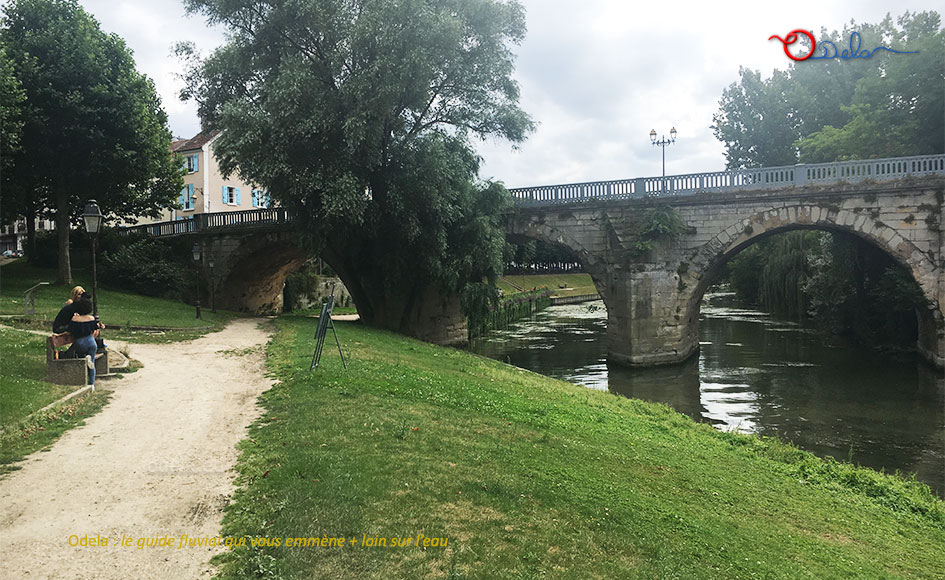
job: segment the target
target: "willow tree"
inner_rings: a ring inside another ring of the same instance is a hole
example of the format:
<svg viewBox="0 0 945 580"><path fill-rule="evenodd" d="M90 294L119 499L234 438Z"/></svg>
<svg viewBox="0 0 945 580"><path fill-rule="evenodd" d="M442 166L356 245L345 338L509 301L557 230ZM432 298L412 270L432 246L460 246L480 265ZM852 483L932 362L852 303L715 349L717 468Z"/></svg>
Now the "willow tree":
<svg viewBox="0 0 945 580"><path fill-rule="evenodd" d="M192 67L183 97L197 99L205 130L223 130L216 149L222 168L268 188L272 199L295 213L311 245L343 279L365 323L425 338L436 337L435 326L456 319L461 301L468 310L487 301L492 291L489 282L501 274L504 240L498 216L510 199L501 184L480 181L472 139L495 137L521 143L533 125L518 105L519 89L512 77L514 56L511 49L524 37L524 9L514 0L307 0L264 2L252 0L187 0L189 9L228 29L228 43ZM182 45L180 52L193 54L191 46Z"/></svg>

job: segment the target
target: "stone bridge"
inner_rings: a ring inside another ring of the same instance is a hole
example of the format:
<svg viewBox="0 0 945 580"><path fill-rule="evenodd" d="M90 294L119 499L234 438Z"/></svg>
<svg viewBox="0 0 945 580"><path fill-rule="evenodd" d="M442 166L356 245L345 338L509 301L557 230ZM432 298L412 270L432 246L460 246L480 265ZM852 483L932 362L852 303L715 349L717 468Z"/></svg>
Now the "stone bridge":
<svg viewBox="0 0 945 580"><path fill-rule="evenodd" d="M924 357L939 366L945 365L945 326L942 308L945 303L945 240L941 226L945 185L945 155L752 170L660 178L516 189L511 192L517 203L516 212L507 218L507 233L569 247L590 273L608 309L608 358L625 364L645 366L681 362L698 350L700 305L705 290L715 281L722 266L738 252L766 236L797 229L816 229L851 234L880 248L911 273L928 299L928 307L917 312L919 332L918 348ZM659 241L651 251L638 252L636 226L645 208L668 204L676 210L689 230L676 239Z"/></svg>
<svg viewBox="0 0 945 580"><path fill-rule="evenodd" d="M795 229L817 229L852 234L880 248L911 273L928 299L928 307L917 312L919 332L918 349L930 362L945 366L945 239L941 224L945 191L945 155L929 156L769 168L512 189L516 207L506 218L507 234L561 245L571 249L592 277L608 309L608 352L610 359L629 365L649 366L683 361L698 350L699 313L703 293L716 279L722 266L741 250L764 237ZM308 255L296 245L285 210L269 209L198 215L191 219L135 227L156 235L189 235L204 247L204 256L215 256L218 304L227 308L260 312L279 310L285 276L303 263ZM689 229L677 239L659 241L651 251L637 251L635 228L644 209L660 205L673 206Z"/></svg>
<svg viewBox="0 0 945 580"><path fill-rule="evenodd" d="M148 224L124 228L125 233L143 232L156 237L187 236L200 246L202 259L199 268L208 289L213 286L216 306L226 309L258 313L274 313L282 310L285 279L291 273L299 269L311 255L299 246L288 213L282 208L198 214L188 219ZM209 294L200 299L208 305ZM211 257L214 268L210 268Z"/></svg>

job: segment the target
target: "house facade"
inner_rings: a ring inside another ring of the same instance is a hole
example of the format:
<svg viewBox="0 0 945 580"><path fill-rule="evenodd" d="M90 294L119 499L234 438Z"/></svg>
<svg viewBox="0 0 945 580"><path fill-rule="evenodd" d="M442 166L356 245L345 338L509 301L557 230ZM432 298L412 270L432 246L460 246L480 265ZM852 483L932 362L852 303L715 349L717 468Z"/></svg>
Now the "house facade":
<svg viewBox="0 0 945 580"><path fill-rule="evenodd" d="M27 238L27 224L25 218L20 217L17 221L12 224L0 226L0 252L8 250L17 251L24 251L26 246ZM41 232L55 229L55 223L53 220L36 218L35 223L35 232Z"/></svg>
<svg viewBox="0 0 945 580"><path fill-rule="evenodd" d="M209 213L237 211L269 207L270 202L268 193L256 186L241 179L237 174L225 176L221 173L217 160L213 153L214 144L221 133L201 133L190 139L174 141L170 147L185 168L184 186L177 200L179 208L166 210L157 221L187 219L197 213Z"/></svg>

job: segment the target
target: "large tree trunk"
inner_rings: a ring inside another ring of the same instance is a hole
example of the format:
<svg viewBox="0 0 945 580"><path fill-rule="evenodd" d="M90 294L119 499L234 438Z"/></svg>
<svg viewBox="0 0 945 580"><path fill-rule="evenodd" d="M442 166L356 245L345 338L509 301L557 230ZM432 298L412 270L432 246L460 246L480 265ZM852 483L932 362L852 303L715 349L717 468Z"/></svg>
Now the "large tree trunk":
<svg viewBox="0 0 945 580"><path fill-rule="evenodd" d="M64 188L60 188L56 193L56 224L58 244L58 269L57 284L72 285L71 264L71 260L69 248L70 234L70 226L71 222L70 217L68 193Z"/></svg>
<svg viewBox="0 0 945 580"><path fill-rule="evenodd" d="M26 248L27 255L31 258L35 256L36 246L36 210L35 205L31 205L27 210L25 215L27 232L27 239Z"/></svg>
<svg viewBox="0 0 945 580"><path fill-rule="evenodd" d="M343 258L338 254L326 249L322 256L341 279L356 305L361 322L369 326L385 329L436 344L456 346L466 344L468 340L467 322L461 310L459 295L447 295L433 285L417 284L415 279L406 279L395 287L383 284L374 270L356 267L349 259Z"/></svg>

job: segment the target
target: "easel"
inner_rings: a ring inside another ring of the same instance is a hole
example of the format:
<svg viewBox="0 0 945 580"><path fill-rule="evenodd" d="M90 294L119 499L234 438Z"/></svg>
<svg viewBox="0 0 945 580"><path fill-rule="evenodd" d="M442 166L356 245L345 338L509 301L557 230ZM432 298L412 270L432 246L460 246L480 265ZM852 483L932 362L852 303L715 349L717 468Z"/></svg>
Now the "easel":
<svg viewBox="0 0 945 580"><path fill-rule="evenodd" d="M324 341L328 326L331 327L342 362L345 370L347 369L346 363L335 328L331 319L331 314L334 304L334 293L335 287L333 285L327 302L323 303L315 336L316 344L312 360L310 367L310 371L318 367L323 348Z"/></svg>

